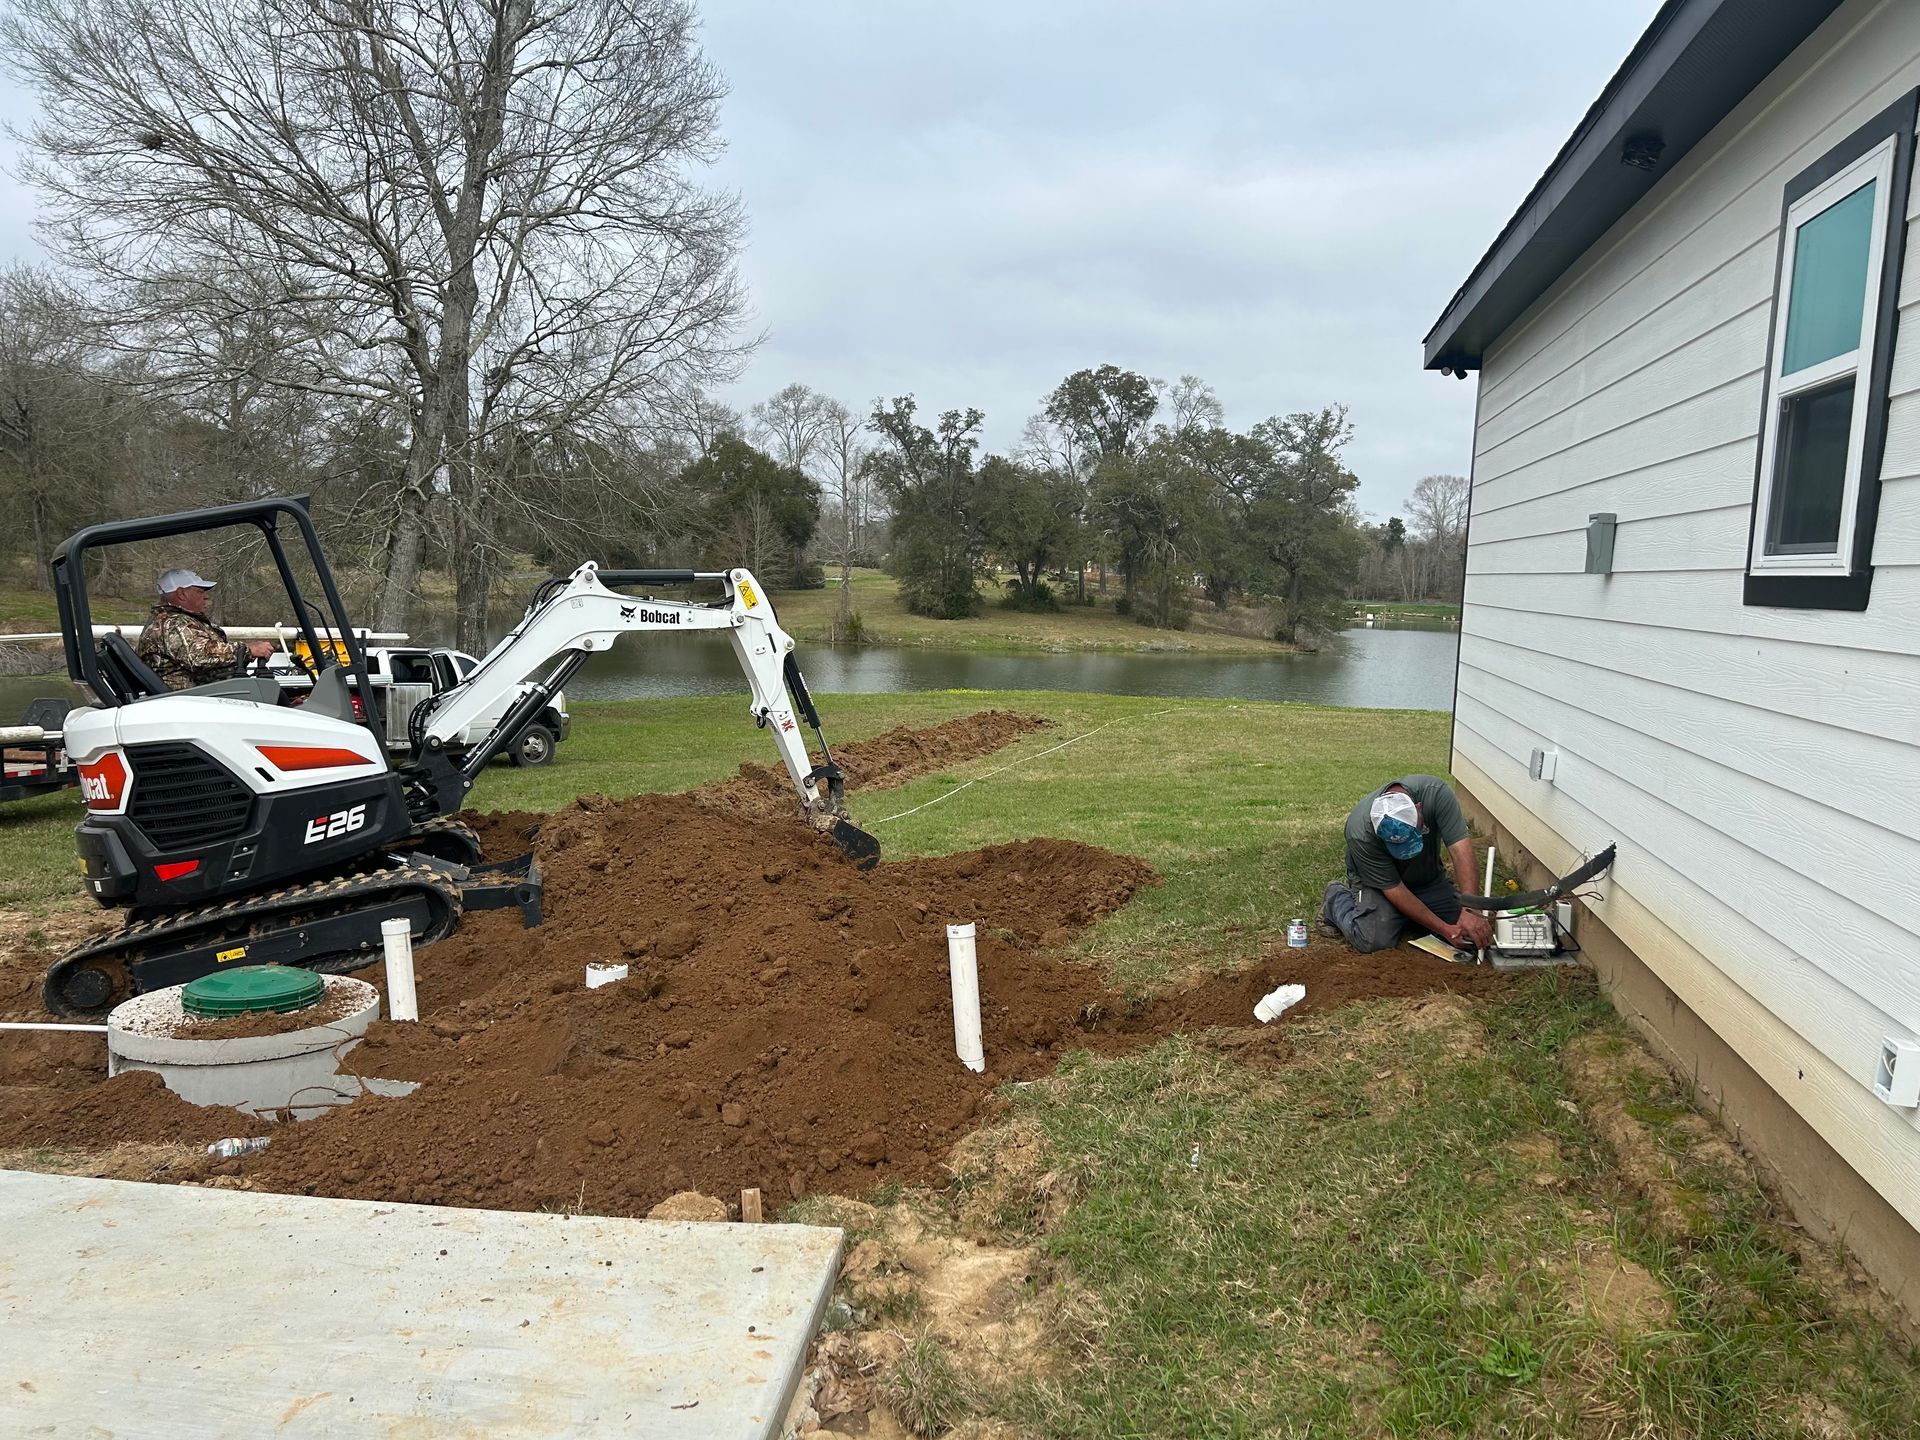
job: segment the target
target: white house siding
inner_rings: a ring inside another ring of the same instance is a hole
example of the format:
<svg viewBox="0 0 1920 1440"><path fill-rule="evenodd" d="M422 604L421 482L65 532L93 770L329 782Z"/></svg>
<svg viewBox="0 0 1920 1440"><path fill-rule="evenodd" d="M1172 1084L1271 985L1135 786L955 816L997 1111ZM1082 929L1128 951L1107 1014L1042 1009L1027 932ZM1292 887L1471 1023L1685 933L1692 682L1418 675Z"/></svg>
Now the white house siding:
<svg viewBox="0 0 1920 1440"><path fill-rule="evenodd" d="M1920 80L1920 3L1857 0L1842 7L1489 350L1480 380L1454 772L1522 842L1556 866L1617 839L1621 852L1600 916L1915 1226L1920 1227L1920 1118L1882 1105L1870 1090L1883 1036L1920 1037L1920 614L1920 233L1907 241L1870 607L1863 613L1744 607L1742 594L1783 186ZM1612 576L1583 575L1586 518L1604 510L1620 515ZM1555 783L1527 779L1534 746L1559 750Z"/></svg>

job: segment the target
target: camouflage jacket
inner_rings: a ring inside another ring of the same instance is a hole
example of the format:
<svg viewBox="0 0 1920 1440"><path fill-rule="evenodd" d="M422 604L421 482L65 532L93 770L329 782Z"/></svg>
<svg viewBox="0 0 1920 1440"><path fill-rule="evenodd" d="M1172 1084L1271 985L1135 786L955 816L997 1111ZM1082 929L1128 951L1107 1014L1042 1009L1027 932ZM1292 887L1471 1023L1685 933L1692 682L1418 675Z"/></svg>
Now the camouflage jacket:
<svg viewBox="0 0 1920 1440"><path fill-rule="evenodd" d="M178 690L234 676L246 656L246 645L226 639L224 630L205 619L164 602L155 605L136 646L137 653L159 676L170 690Z"/></svg>

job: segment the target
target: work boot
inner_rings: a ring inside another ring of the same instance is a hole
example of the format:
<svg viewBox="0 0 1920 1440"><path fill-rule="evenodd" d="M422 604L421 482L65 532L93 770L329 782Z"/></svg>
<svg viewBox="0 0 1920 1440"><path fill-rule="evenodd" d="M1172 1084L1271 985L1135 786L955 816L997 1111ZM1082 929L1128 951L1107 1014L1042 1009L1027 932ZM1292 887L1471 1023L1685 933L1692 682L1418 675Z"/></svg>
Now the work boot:
<svg viewBox="0 0 1920 1440"><path fill-rule="evenodd" d="M1332 939L1344 938L1343 933L1329 918L1327 904L1333 894L1347 889L1341 881L1330 882L1323 896L1323 907L1316 917L1316 929L1321 936Z"/></svg>

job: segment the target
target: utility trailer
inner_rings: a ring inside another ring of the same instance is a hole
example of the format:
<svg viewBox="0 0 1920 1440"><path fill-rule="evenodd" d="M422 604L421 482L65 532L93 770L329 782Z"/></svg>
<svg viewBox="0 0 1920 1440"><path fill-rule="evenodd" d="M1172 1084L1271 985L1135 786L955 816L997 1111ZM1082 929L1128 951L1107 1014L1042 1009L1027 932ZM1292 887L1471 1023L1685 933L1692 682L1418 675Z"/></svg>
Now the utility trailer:
<svg viewBox="0 0 1920 1440"><path fill-rule="evenodd" d="M78 769L70 765L62 742L65 717L72 708L70 701L55 697L43 697L30 702L19 725L0 727L0 803L9 803L71 787L79 782Z"/></svg>

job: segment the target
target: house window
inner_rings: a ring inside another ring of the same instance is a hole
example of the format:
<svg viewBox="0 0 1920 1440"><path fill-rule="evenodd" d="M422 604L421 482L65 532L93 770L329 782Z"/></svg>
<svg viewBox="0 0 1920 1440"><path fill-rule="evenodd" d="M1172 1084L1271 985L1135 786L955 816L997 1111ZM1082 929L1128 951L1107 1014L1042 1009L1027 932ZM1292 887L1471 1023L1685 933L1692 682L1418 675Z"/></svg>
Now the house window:
<svg viewBox="0 0 1920 1440"><path fill-rule="evenodd" d="M1917 91L1859 130L1786 187L1745 597L1747 604L1864 610L1871 582L1870 564L1913 148Z"/></svg>

